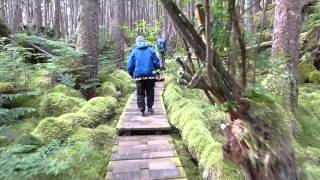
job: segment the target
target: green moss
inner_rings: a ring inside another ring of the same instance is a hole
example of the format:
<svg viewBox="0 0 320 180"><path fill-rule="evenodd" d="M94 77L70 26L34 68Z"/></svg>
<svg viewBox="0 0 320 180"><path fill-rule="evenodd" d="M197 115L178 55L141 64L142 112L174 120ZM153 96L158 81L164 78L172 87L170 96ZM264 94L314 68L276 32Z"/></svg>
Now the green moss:
<svg viewBox="0 0 320 180"><path fill-rule="evenodd" d="M33 131L37 126L42 119L40 118L29 118L31 119L26 119L23 121L21 121L17 123L12 126L16 131L22 134L27 133L29 133Z"/></svg>
<svg viewBox="0 0 320 180"><path fill-rule="evenodd" d="M307 61L301 61L303 62L299 63L299 75L300 81L305 82L309 82L310 73L316 70L316 69L313 64Z"/></svg>
<svg viewBox="0 0 320 180"><path fill-rule="evenodd" d="M306 180L315 180L319 179L320 175L320 170L319 165L307 162L305 163L304 163L302 167L303 173L303 178Z"/></svg>
<svg viewBox="0 0 320 180"><path fill-rule="evenodd" d="M62 121L57 118L52 117L48 117L48 118L43 119L35 129L33 130L32 135L33 135L42 140L48 143L55 139L61 140L65 140L72 134L75 129L75 127L72 123L64 121Z"/></svg>
<svg viewBox="0 0 320 180"><path fill-rule="evenodd" d="M319 121L320 117L320 92L319 85L309 84L307 84L300 87L299 102L299 107L300 111L298 115L298 119L302 127L303 133L303 134L297 137L297 141L303 145L306 146L316 147L320 147L320 131L319 133L320 125Z"/></svg>
<svg viewBox="0 0 320 180"><path fill-rule="evenodd" d="M203 110L201 106L198 106L204 103L193 103L197 101L190 100L186 97L182 96L183 95L186 90L183 90L178 86L174 84L172 79L168 85L167 83L164 95L164 99L168 112L170 121L176 128L180 130L183 142L185 143L193 157L198 160L200 168L202 169L203 175L204 178L223 179L243 179L243 177L237 168L229 162L223 158L222 148L222 144L218 141L222 140L218 138L219 134L212 134L208 129L206 123L208 121L203 114ZM187 95L193 92L185 93ZM210 106L209 104L206 105Z"/></svg>
<svg viewBox="0 0 320 180"><path fill-rule="evenodd" d="M53 179L69 180L70 179L102 179L103 177L106 160L104 155L96 148L92 144L88 142L76 142L75 144L70 146L66 146L65 148L61 148L58 152L49 158L53 162L57 163L61 167L68 167L64 173L60 174Z"/></svg>
<svg viewBox="0 0 320 180"><path fill-rule="evenodd" d="M135 87L135 85L133 81L129 75L128 74L128 73L122 70L116 70L116 71L108 75L106 80L113 83L118 91L121 91L122 94L125 95L130 93L134 91Z"/></svg>
<svg viewBox="0 0 320 180"><path fill-rule="evenodd" d="M310 82L315 83L316 83L320 84L320 71L314 71L310 72L309 76Z"/></svg>
<svg viewBox="0 0 320 180"><path fill-rule="evenodd" d="M55 116L55 117L66 113L79 111L79 109L86 101L80 98L70 97L65 95L61 93L50 93L46 95L44 95L42 100L40 104L40 107L39 112L42 117Z"/></svg>
<svg viewBox="0 0 320 180"><path fill-rule="evenodd" d="M33 108L39 110L40 108L40 104L43 98L43 95L40 93L37 92L33 93L24 93L17 96L13 101L12 105L15 107L24 107Z"/></svg>
<svg viewBox="0 0 320 180"><path fill-rule="evenodd" d="M119 95L115 86L112 82L105 82L102 84L101 91L101 95L104 96L118 97Z"/></svg>
<svg viewBox="0 0 320 180"><path fill-rule="evenodd" d="M50 85L50 83L49 72L45 70L41 70L43 71L37 71L31 72L27 81L27 88L33 90L45 90L49 89Z"/></svg>
<svg viewBox="0 0 320 180"><path fill-rule="evenodd" d="M63 114L63 115L58 117L59 120L67 123L71 123L74 126L89 127L93 127L94 123L88 115L84 113L66 113L68 114Z"/></svg>
<svg viewBox="0 0 320 180"><path fill-rule="evenodd" d="M97 97L91 99L83 106L81 108L78 112L84 113L88 115L91 120L95 123L99 123L99 124L106 121L110 116L114 114L114 108L115 108L117 104L117 100L115 98L111 97Z"/></svg>
<svg viewBox="0 0 320 180"><path fill-rule="evenodd" d="M188 179L195 180L201 180L202 178L199 171L199 168L198 168L196 163L192 160L188 151L187 151L185 146L183 142L180 137L179 138L177 134L172 134L173 138L174 145L180 160Z"/></svg>
<svg viewBox="0 0 320 180"><path fill-rule="evenodd" d="M106 148L111 149L112 147L113 141L116 136L116 129L112 127L105 125L101 125L103 126L98 126L98 127L94 129L86 128L78 128L72 136L71 136L74 140L86 142L87 141L93 143L97 148L101 149ZM104 147L107 146L109 147Z"/></svg>
<svg viewBox="0 0 320 180"><path fill-rule="evenodd" d="M15 88L13 83L5 82L0 82L0 94L10 93L14 91Z"/></svg>
<svg viewBox="0 0 320 180"><path fill-rule="evenodd" d="M61 84L60 84L56 86L55 86L53 90L53 92L60 93L61 93L68 96L72 97L83 98L82 94L78 91L74 89Z"/></svg>

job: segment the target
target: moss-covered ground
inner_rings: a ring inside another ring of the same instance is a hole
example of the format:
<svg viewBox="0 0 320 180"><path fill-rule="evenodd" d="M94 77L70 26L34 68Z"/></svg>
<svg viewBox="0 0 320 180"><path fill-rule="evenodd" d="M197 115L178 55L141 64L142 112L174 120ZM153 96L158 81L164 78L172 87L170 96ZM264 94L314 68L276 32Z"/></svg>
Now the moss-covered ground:
<svg viewBox="0 0 320 180"><path fill-rule="evenodd" d="M0 128L0 166L5 168L0 169L0 179L104 179L110 153L116 133L115 127L118 120L128 98L134 89L134 85L127 73L121 70L112 70L111 75L118 78L110 78L102 79L102 89L98 92L100 96L89 100L85 100L79 91L61 84L51 87L46 87L45 93L34 95L18 97L14 106L33 107L37 110L32 117L26 118L5 128ZM14 87L9 84L3 84L7 87L2 89L5 93ZM106 76L101 71L99 75L101 77ZM44 81L35 81L35 83L41 83ZM38 88L42 86L33 85Z"/></svg>

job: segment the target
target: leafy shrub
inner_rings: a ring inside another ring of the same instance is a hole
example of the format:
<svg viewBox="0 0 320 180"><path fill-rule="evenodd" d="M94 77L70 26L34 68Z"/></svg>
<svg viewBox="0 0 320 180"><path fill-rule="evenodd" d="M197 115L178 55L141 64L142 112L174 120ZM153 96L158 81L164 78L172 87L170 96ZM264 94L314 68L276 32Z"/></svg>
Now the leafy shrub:
<svg viewBox="0 0 320 180"><path fill-rule="evenodd" d="M42 117L54 116L56 117L63 114L71 112L75 112L79 110L79 109L86 101L80 98L70 97L65 95L61 93L50 93L46 95L44 95L42 100L40 104L40 108L39 112Z"/></svg>

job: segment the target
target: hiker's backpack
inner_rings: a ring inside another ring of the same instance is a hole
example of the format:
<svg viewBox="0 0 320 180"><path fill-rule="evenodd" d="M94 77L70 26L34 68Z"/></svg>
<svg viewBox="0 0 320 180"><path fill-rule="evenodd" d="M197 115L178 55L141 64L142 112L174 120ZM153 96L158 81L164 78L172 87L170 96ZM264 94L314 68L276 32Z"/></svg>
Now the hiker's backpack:
<svg viewBox="0 0 320 180"><path fill-rule="evenodd" d="M162 39L158 39L157 44L157 48L159 52L165 53L167 50L166 40Z"/></svg>

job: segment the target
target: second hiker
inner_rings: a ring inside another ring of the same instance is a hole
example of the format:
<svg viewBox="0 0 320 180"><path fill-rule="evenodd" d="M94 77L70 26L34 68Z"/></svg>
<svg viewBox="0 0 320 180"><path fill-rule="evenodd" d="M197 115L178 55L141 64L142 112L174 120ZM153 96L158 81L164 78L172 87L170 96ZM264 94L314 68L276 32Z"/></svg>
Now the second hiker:
<svg viewBox="0 0 320 180"><path fill-rule="evenodd" d="M135 47L132 51L129 57L128 64L128 71L131 77L136 81L137 93L137 104L142 116L145 116L145 96L147 96L147 102L148 112L155 113L152 107L154 103L154 90L156 74L157 71L160 67L160 61L155 52L148 44L144 38L140 36L136 38L136 42Z"/></svg>

